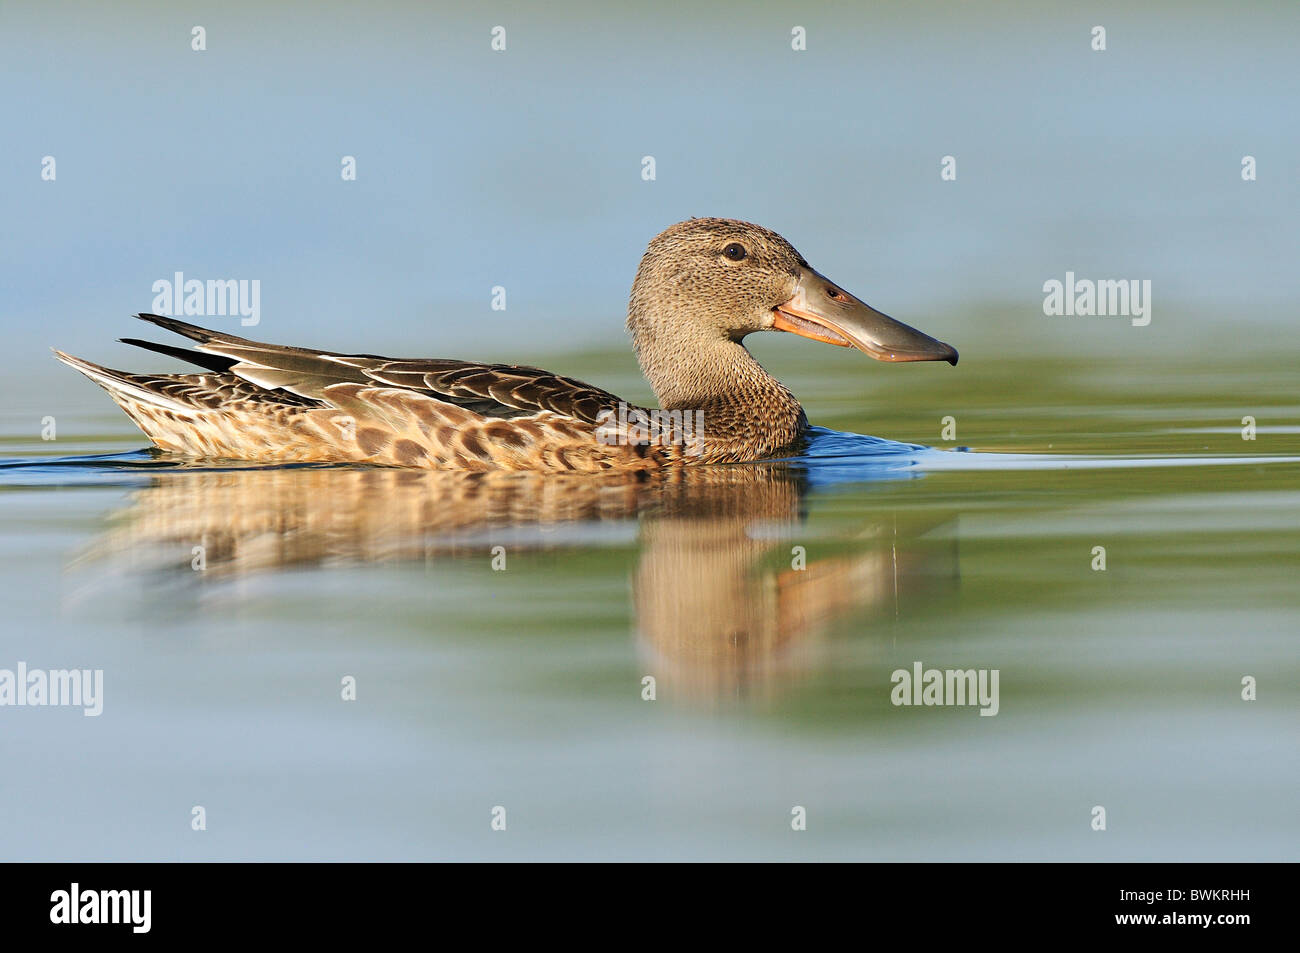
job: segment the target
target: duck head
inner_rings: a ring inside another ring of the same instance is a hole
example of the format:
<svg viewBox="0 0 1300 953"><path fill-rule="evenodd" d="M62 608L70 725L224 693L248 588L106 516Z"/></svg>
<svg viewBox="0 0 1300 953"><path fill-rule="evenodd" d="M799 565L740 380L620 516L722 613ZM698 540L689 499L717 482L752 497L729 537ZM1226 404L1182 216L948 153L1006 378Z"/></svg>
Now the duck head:
<svg viewBox="0 0 1300 953"><path fill-rule="evenodd" d="M879 361L946 361L955 366L959 355L954 348L875 310L817 271L781 235L755 224L729 219L700 218L677 223L657 235L649 244L635 277L629 307L628 326L643 369L665 407L693 399L683 391L695 391L717 368L701 367L724 357L727 343L739 348L743 337L758 331L783 331L842 347L855 347ZM692 386L681 387L683 375L693 379Z"/></svg>

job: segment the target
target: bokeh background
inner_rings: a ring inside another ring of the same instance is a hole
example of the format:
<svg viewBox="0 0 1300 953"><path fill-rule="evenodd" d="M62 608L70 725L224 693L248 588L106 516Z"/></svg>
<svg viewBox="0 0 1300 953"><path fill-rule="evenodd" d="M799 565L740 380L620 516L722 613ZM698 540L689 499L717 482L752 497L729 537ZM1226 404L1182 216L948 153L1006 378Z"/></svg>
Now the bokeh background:
<svg viewBox="0 0 1300 953"><path fill-rule="evenodd" d="M1229 348L1285 330L1300 288L1297 233L1300 75L1292 55L1300 14L1292 3L990 3L698 4L613 10L602 4L494 4L481 9L383 2L370 4L5 4L3 19L2 155L5 375L41 400L68 389L44 362L46 345L105 359L130 353L106 342L136 329L126 316L151 305L153 281L173 275L261 279L264 336L340 349L511 359L620 344L627 291L645 242L666 225L694 214L746 218L779 230L822 270L881 308L977 355L1005 347L1061 354L1106 347L1153 356L1178 345ZM1151 278L1156 298L1153 325L1136 334L1122 321L1043 318L1041 283L1069 270L1082 277ZM1258 158L1258 181L1241 181L1241 156ZM942 156L957 157L957 181L940 181ZM357 181L340 179L341 156L357 157ZM57 158L57 182L40 180L42 156ZM507 311L490 310L490 288L507 288ZM506 26L507 51L490 50L490 29ZM1108 50L1091 51L1092 26L1106 26ZM190 50L190 29L206 27L207 51ZM792 26L807 28L807 51L791 50ZM641 180L642 156L656 157L657 180Z"/></svg>
<svg viewBox="0 0 1300 953"><path fill-rule="evenodd" d="M575 3L6 3L0 6L0 433L6 458L139 449L145 441L96 387L50 359L50 345L115 367L166 369L171 362L112 342L141 332L154 281L173 276L261 280L261 326L207 322L251 337L336 350L539 363L641 400L649 398L622 331L628 289L646 241L688 215L747 218L780 231L819 269L882 310L960 348L960 366L886 366L785 335L760 335L754 352L802 398L815 424L938 444L941 416L956 415L959 444L1036 453L1296 456L1300 162L1300 7L1293 3L908 3L701 3L620 7ZM639 678L663 661L634 580L655 553L634 522L525 538L512 572L492 575L484 558L329 565L201 583L146 567L130 545L84 559L120 526L230 513L232 522L261 492L207 497L142 477L10 475L0 496L0 665L105 667L106 712L0 710L0 856L9 859L761 858L1016 859L1296 859L1298 471L1276 465L963 474L841 485L811 496L803 541L815 558L867 545L866 577L910 566L913 598L887 591L821 627L811 663L717 698L640 701ZM889 671L913 663L1003 668L1002 714L897 711L886 702ZM1044 317L1042 284L1065 275L1152 280L1153 319ZM1243 672L1268 679L1255 708L1236 698ZM1109 574L1088 572L1088 550L1104 538L1113 550ZM357 708L337 701L340 672L362 677ZM487 831L489 805L512 809L508 839ZM1107 835L1086 826L1094 803L1113 811ZM789 831L790 804L810 807L809 831ZM190 804L209 807L209 831L189 830ZM1260 418L1259 442L1239 439L1244 414ZM44 416L58 418L59 441L39 440ZM957 181L940 180L942 156L957 157ZM1258 181L1241 180L1244 155L1258 160ZM356 156L357 180L340 179L344 155ZM1106 27L1107 51L1091 50L1093 26ZM793 26L807 29L807 51L791 50ZM494 26L506 27L507 50L490 49ZM57 180L40 179L45 155L57 159ZM191 50L193 26L206 28L206 51ZM496 285L507 288L507 310L490 309Z"/></svg>

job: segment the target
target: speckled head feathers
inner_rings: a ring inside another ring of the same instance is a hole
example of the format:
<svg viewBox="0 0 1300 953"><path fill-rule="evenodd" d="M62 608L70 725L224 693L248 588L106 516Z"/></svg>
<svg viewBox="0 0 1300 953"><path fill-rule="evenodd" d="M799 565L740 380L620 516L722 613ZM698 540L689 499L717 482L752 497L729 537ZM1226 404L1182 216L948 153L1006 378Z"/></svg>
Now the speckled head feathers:
<svg viewBox="0 0 1300 953"><path fill-rule="evenodd" d="M663 323L692 326L706 337L723 337L737 340L750 332L771 329L773 308L791 297L800 270L808 264L787 239L764 227L743 221L719 218L696 218L674 224L651 240L638 269L629 303L628 327L639 349L646 340L667 331Z"/></svg>

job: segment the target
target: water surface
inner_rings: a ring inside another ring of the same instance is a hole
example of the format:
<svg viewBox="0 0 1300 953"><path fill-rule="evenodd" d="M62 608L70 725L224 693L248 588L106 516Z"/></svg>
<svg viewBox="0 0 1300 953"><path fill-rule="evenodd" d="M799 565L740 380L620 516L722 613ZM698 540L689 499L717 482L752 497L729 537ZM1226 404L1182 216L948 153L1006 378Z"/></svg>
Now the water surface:
<svg viewBox="0 0 1300 953"><path fill-rule="evenodd" d="M1207 391L1191 358L1149 374L1123 362L1044 366L1029 359L969 372L958 404L956 376L925 367L808 366L799 347L778 360L787 379L806 385L812 419L830 424L798 458L640 480L421 473L369 468L202 466L151 452L94 387L73 387L54 442L39 441L37 420L11 415L0 481L0 563L8 608L0 666L103 668L105 713L93 720L65 708L5 710L3 805L0 848L6 858L317 859L485 857L1010 859L1292 858L1297 840L1297 571L1300 567L1300 420L1284 367L1262 358L1213 372L1222 387ZM1000 711L892 706L891 673L923 666L1000 670ZM626 358L569 356L565 369L605 381ZM1260 422L1255 441L1240 438L1243 407ZM1088 827L1095 804L1109 812L1104 835ZM207 808L208 831L189 829L193 805ZM1245 675L1259 679L1258 701L1240 700ZM507 832L489 830L495 805L507 807ZM807 808L808 830L790 830L793 806ZM340 680L356 677L358 700L341 701ZM950 412L960 441L938 439ZM1106 571L1093 570L1095 546L1106 547ZM655 677L656 700L642 700L644 677Z"/></svg>
<svg viewBox="0 0 1300 953"><path fill-rule="evenodd" d="M577 3L469 5L387 4L4 4L0 11L0 218L0 328L0 666L103 668L104 712L0 708L0 859L421 859L428 858L1297 859L1300 471L1296 328L1300 253L1295 3L995 4L693 3L690 10ZM49 357L50 346L119 368L176 370L169 360L115 344L172 275L261 282L259 325L217 315L195 321L258 339L326 349L539 364L645 403L651 400L622 333L629 285L647 241L692 214L744 218L781 231L817 269L881 310L959 348L960 366L891 365L782 334L751 337L754 352L827 430L797 459L639 482L185 465L156 455L101 391ZM891 705L891 673L914 665L1000 670L1000 712ZM1152 320L1044 316L1042 287L1066 276L1152 281ZM507 832L489 830L495 805L507 808ZM1094 24L1108 29L1108 50L1090 49ZM508 50L490 50L494 25L508 29ZM790 830L793 806L807 808L807 831ZM1107 832L1090 829L1095 805L1107 808ZM193 806L207 809L207 831L190 829ZM1258 679L1257 701L1241 700L1243 677Z"/></svg>

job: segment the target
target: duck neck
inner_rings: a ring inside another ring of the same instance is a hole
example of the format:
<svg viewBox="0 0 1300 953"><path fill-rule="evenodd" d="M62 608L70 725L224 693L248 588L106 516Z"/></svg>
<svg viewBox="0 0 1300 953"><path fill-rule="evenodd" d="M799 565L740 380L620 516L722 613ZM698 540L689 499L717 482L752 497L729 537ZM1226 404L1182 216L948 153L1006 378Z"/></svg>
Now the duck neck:
<svg viewBox="0 0 1300 953"><path fill-rule="evenodd" d="M762 368L740 341L683 322L665 321L648 325L630 321L634 346L642 370L663 409L702 411L707 443L740 459L767 455L791 444L808 425L802 407L790 391Z"/></svg>

